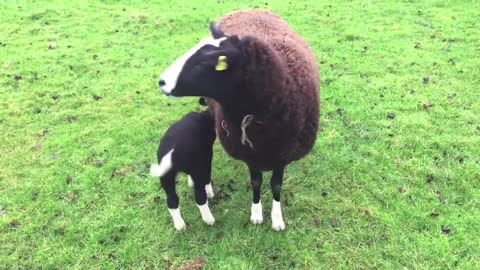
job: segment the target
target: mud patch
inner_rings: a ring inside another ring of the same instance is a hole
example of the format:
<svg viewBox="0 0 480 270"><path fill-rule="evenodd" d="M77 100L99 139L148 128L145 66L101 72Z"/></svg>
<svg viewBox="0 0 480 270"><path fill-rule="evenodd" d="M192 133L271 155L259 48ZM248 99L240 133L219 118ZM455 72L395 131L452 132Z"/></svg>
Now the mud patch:
<svg viewBox="0 0 480 270"><path fill-rule="evenodd" d="M93 162L93 165L98 168L102 167L106 162L107 161L101 160L97 160Z"/></svg>
<svg viewBox="0 0 480 270"><path fill-rule="evenodd" d="M64 200L68 203L73 203L77 200L79 196L77 192L75 191L73 191L64 196Z"/></svg>
<svg viewBox="0 0 480 270"><path fill-rule="evenodd" d="M206 259L203 257L198 257L193 261L182 266L176 269L179 270L199 270L203 269L206 263Z"/></svg>
<svg viewBox="0 0 480 270"><path fill-rule="evenodd" d="M424 101L420 102L418 106L420 109L427 110L431 109L433 107L433 103L432 103L428 101Z"/></svg>
<svg viewBox="0 0 480 270"><path fill-rule="evenodd" d="M111 179L118 177L125 177L130 173L130 169L127 167L121 167L123 168L118 168L113 170L110 176L110 180Z"/></svg>
<svg viewBox="0 0 480 270"><path fill-rule="evenodd" d="M447 226L446 225L442 225L441 228L442 233L447 235L451 233L451 229Z"/></svg>
<svg viewBox="0 0 480 270"><path fill-rule="evenodd" d="M441 193L438 198L438 199L441 204L445 204L446 203L446 199L445 198Z"/></svg>
<svg viewBox="0 0 480 270"><path fill-rule="evenodd" d="M341 224L340 220L335 217L334 217L330 220L331 226L335 229L333 230L337 230L338 231L341 225Z"/></svg>
<svg viewBox="0 0 480 270"><path fill-rule="evenodd" d="M8 223L10 224L8 224L11 229L16 229L20 226L20 222L16 219L13 220Z"/></svg>
<svg viewBox="0 0 480 270"><path fill-rule="evenodd" d="M79 119L75 116L68 116L66 120L68 121L66 122L73 123L75 122Z"/></svg>

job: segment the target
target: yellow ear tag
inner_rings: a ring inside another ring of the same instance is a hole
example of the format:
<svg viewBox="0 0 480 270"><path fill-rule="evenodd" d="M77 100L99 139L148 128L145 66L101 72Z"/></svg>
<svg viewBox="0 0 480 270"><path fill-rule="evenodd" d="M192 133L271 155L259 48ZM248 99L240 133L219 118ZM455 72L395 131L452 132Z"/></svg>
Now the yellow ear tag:
<svg viewBox="0 0 480 270"><path fill-rule="evenodd" d="M226 56L225 56L222 55L218 57L218 61L216 66L215 69L217 71L223 71L227 69L228 67L228 63L225 61L227 60Z"/></svg>

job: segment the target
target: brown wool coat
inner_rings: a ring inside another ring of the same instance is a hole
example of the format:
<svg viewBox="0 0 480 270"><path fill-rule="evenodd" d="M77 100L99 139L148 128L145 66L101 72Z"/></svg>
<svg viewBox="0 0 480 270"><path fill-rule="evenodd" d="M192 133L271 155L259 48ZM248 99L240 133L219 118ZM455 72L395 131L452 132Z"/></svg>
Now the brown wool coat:
<svg viewBox="0 0 480 270"><path fill-rule="evenodd" d="M249 99L239 100L240 105L235 105L225 108L214 100L208 99L207 103L215 118L217 134L224 148L232 157L245 161L248 165L260 170L272 170L286 165L305 156L312 148L315 142L318 127L319 115L319 82L318 69L314 54L306 42L297 34L278 16L272 12L260 10L250 10L246 11L236 11L225 15L219 22L219 27L228 35L237 35L241 38L250 36L254 38L246 42L245 53L250 56L250 71L245 74L246 85L245 94ZM245 130L254 148L250 147L241 143L242 132L240 127L243 116L251 113L255 119ZM229 111L230 116L226 116L225 111Z"/></svg>

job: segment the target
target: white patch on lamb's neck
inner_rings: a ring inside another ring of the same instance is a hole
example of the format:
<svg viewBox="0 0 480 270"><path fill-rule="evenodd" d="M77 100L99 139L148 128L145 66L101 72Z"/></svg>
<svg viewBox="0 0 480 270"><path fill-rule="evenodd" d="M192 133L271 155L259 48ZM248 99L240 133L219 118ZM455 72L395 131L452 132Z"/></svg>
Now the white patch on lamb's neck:
<svg viewBox="0 0 480 270"><path fill-rule="evenodd" d="M166 94L171 94L172 91L176 86L179 75L183 69L184 66L187 60L205 45L212 45L218 48L222 41L226 39L226 37L215 39L212 37L208 37L203 39L195 46L189 50L183 55L180 57L169 67L161 74L160 79L165 83L161 86L161 90Z"/></svg>

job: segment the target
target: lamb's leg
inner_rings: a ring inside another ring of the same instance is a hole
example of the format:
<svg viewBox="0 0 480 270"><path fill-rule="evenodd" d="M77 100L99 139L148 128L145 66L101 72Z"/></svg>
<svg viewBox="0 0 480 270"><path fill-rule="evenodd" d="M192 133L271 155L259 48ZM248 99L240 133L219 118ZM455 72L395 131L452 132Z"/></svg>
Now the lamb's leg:
<svg viewBox="0 0 480 270"><path fill-rule="evenodd" d="M213 154L213 150L211 147L209 150L207 162L206 171L206 183L205 188L208 199L212 199L214 196L214 194L212 186L211 176L212 164Z"/></svg>
<svg viewBox="0 0 480 270"><path fill-rule="evenodd" d="M281 231L285 229L285 224L283 220L280 201L280 195L282 186L284 170L284 167L277 169L273 170L273 172L270 184L271 186L273 197L271 216L272 222L272 226L273 230L277 231Z"/></svg>
<svg viewBox="0 0 480 270"><path fill-rule="evenodd" d="M250 219L253 224L261 224L263 221L263 217L262 206L260 197L260 193L262 182L262 172L253 168L249 167L250 174L251 180L251 185L253 192L253 200L251 208L251 215Z"/></svg>
<svg viewBox="0 0 480 270"><path fill-rule="evenodd" d="M205 189L207 196L208 199L213 199L214 197L214 192L212 187L211 180L205 185ZM188 176L188 186L191 188L195 187L194 186L194 182L191 176L189 174Z"/></svg>
<svg viewBox="0 0 480 270"><path fill-rule="evenodd" d="M208 201L207 197L206 186L207 179L209 179L207 172L202 174L194 174L192 175L194 182L194 189L196 204L200 211L203 220L206 224L211 225L215 224L215 220L212 214L208 205Z"/></svg>
<svg viewBox="0 0 480 270"><path fill-rule="evenodd" d="M164 176L160 177L160 181L163 188L167 196L167 205L169 209L170 214L173 220L175 229L180 230L186 229L186 225L181 215L179 207L179 198L176 192L175 188L176 184L175 180L177 172L171 171L165 174Z"/></svg>

